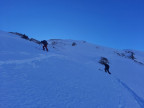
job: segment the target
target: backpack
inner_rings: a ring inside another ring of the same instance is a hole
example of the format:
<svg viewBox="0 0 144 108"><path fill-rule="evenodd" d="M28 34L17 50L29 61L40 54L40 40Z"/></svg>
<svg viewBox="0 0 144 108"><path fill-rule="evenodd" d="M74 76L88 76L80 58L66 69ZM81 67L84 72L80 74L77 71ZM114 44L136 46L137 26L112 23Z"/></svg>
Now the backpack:
<svg viewBox="0 0 144 108"><path fill-rule="evenodd" d="M45 40L41 41L42 44L47 45L49 43Z"/></svg>

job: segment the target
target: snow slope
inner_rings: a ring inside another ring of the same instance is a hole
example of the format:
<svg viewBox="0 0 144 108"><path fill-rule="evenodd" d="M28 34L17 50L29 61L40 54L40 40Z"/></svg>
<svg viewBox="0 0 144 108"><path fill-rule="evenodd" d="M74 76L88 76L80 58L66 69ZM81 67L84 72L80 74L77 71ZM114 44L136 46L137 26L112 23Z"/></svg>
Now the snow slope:
<svg viewBox="0 0 144 108"><path fill-rule="evenodd" d="M144 52L137 51L133 51L138 62L134 62L133 60L128 58L124 56L120 56L116 53L122 53L126 55L126 52L123 50L118 50L114 49L91 44L83 41L65 40L49 40L49 52L42 51L42 46L26 40L22 39L15 35L6 32L0 31L0 108L144 108L144 83L144 65L137 63L139 62L144 63ZM98 63L101 57L106 57L110 62L110 71L112 74L110 75L104 72L104 67ZM76 42L77 46L72 46L72 42Z"/></svg>

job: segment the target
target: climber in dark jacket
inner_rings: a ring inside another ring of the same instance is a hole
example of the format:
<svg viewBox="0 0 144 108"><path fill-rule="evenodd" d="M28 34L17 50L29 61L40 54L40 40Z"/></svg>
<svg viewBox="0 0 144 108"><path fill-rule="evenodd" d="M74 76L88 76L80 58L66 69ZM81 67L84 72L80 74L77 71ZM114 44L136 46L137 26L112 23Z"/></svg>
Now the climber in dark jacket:
<svg viewBox="0 0 144 108"><path fill-rule="evenodd" d="M109 71L109 67L110 67L107 63L103 63L105 66L105 72L109 72L107 73L111 74Z"/></svg>
<svg viewBox="0 0 144 108"><path fill-rule="evenodd" d="M48 52L47 44L48 46L48 42L45 40L41 41L41 42L43 45L43 49L45 52L45 48Z"/></svg>

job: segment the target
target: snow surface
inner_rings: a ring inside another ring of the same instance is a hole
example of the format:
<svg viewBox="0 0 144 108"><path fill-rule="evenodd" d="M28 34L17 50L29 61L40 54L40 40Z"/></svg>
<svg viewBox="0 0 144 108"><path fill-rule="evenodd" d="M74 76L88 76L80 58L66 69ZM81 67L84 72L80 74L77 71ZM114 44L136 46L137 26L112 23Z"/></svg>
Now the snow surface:
<svg viewBox="0 0 144 108"><path fill-rule="evenodd" d="M50 52L46 52L42 50L42 46L29 41L23 39L18 36L11 34L6 32L0 31L0 108L144 108L144 65L135 62L131 59L124 57L120 56L115 52L126 53L122 50L118 50L114 49L91 44L84 41L66 40L48 40L49 44L48 47ZM110 71L112 74L110 75L104 72L104 66L98 63L101 57L105 57L109 60L110 64ZM144 52L138 51L133 51L135 54L136 60L144 64ZM76 42L76 46L72 46L72 42Z"/></svg>

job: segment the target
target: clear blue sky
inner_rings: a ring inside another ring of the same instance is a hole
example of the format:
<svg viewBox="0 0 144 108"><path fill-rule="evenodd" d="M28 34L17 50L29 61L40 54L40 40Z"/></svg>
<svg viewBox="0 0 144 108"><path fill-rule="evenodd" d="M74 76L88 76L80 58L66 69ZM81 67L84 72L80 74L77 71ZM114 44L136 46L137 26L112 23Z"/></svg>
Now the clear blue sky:
<svg viewBox="0 0 144 108"><path fill-rule="evenodd" d="M144 51L144 0L0 0L0 30L17 32L24 33L29 36L40 40L47 39L55 39L53 38L64 39L85 40L89 42L97 44L114 48L123 49L135 49Z"/></svg>

